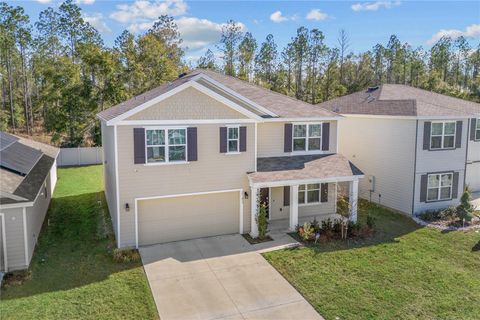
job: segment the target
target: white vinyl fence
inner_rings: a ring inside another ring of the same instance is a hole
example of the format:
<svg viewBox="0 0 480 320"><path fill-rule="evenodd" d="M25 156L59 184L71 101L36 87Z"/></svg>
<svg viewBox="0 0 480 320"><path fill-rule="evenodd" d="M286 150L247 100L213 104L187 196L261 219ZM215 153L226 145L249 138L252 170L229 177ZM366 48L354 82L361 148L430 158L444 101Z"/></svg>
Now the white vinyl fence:
<svg viewBox="0 0 480 320"><path fill-rule="evenodd" d="M79 147L77 148L61 148L57 161L57 166L76 166L98 164L103 164L103 151L102 147Z"/></svg>

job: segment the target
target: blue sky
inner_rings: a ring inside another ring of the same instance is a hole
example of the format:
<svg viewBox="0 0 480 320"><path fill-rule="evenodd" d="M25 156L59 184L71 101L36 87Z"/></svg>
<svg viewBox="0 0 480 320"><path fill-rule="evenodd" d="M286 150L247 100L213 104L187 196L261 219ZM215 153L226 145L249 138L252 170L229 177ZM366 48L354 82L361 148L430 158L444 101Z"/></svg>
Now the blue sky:
<svg viewBox="0 0 480 320"><path fill-rule="evenodd" d="M130 1L76 0L82 9L85 19L93 24L100 31L107 46L112 46L115 39L125 28L135 33L142 33L151 25L155 18L162 14L168 14L174 16L184 39L184 45L188 47L187 54L188 60L194 60L203 54L207 48L214 48L214 44L218 41L222 24L231 18L241 23L245 31L250 31L259 42L271 32L280 48L289 42L298 27L317 28L325 33L326 43L331 46L337 45L338 32L342 28L346 30L350 39L350 49L356 52L369 50L377 43L385 44L391 34L396 34L401 40L410 43L413 47L422 46L428 49L432 43L444 34L454 38L464 34L475 47L480 41L480 1L292 1L199 1L177 0L136 0ZM39 12L50 6L58 6L62 1L50 0L32 0L30 1L6 1L11 5L23 6L33 22L37 19Z"/></svg>

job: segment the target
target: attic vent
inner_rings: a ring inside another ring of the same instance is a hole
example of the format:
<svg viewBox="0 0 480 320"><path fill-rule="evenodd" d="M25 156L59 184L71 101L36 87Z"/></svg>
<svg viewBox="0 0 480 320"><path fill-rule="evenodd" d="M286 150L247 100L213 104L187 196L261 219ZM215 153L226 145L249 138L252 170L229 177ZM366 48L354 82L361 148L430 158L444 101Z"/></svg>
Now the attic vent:
<svg viewBox="0 0 480 320"><path fill-rule="evenodd" d="M380 87L378 86L374 86L372 87L368 87L367 92L369 93L374 91L378 89Z"/></svg>
<svg viewBox="0 0 480 320"><path fill-rule="evenodd" d="M187 75L188 74L184 72L184 73L179 74L178 77L179 78L181 78Z"/></svg>

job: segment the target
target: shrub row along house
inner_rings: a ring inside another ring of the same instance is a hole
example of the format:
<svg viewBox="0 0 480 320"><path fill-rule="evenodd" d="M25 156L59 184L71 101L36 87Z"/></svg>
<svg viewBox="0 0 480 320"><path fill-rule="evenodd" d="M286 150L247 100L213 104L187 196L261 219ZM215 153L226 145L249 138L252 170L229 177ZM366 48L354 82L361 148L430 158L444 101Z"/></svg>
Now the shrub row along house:
<svg viewBox="0 0 480 320"><path fill-rule="evenodd" d="M0 261L0 272L24 269L29 266L33 253L50 201L57 180L56 165L56 159L60 150L51 146L21 138L0 131Z"/></svg>
<svg viewBox="0 0 480 320"><path fill-rule="evenodd" d="M403 85L387 84L324 102L316 106L339 113L345 117L340 127L339 140L339 150L349 159L357 164L367 174L360 184L360 193L362 197L408 214L418 214L427 210L439 209L458 204L463 191L467 185L478 198L480 193L480 104L459 99Z"/></svg>
<svg viewBox="0 0 480 320"><path fill-rule="evenodd" d="M255 237L258 231L255 218L259 201L268 204L268 220L282 223L290 229L314 216L321 220L336 214L338 196L347 195L350 202L351 219L355 221L360 180L360 196L409 214L436 207L456 203L466 183L476 190L479 186L479 147L478 104L447 97L408 87L387 85L337 99L315 106L228 76L205 70L197 70L98 114L102 127L106 195L119 247L129 247L231 233L249 233Z"/></svg>

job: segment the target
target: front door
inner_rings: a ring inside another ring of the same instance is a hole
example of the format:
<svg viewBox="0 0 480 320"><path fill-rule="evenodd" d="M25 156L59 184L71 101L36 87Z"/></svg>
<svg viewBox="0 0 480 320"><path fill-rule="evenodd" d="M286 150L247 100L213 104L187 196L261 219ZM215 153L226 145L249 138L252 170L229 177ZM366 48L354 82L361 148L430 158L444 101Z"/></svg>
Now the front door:
<svg viewBox="0 0 480 320"><path fill-rule="evenodd" d="M260 202L265 204L267 209L267 217L270 218L269 211L269 188L261 188L260 191Z"/></svg>

